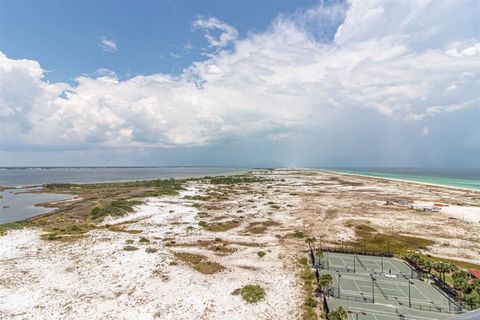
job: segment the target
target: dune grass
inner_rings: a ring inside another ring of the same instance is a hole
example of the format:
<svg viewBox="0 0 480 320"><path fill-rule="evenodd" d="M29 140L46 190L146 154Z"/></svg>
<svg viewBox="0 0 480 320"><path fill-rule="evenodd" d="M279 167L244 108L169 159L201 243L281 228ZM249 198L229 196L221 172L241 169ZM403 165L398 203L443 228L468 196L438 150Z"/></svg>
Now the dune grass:
<svg viewBox="0 0 480 320"><path fill-rule="evenodd" d="M361 224L355 225L350 222L350 226L354 226L357 239L346 243L350 247L357 249L360 251L365 250L371 252L386 252L388 251L397 255L402 256L415 251L422 250L435 243L434 241L427 239L411 236L402 235L397 233L385 233L379 231L370 225L366 224Z"/></svg>
<svg viewBox="0 0 480 320"><path fill-rule="evenodd" d="M212 274L220 271L226 268L219 264L218 263L209 261L206 256L201 255L197 254L182 252L178 252L174 254L177 258L191 267L195 270L203 274Z"/></svg>
<svg viewBox="0 0 480 320"><path fill-rule="evenodd" d="M224 232L235 228L239 226L240 222L236 220L231 220L231 221L212 223L208 223L204 221L200 221L199 224L201 226L205 229L211 232Z"/></svg>
<svg viewBox="0 0 480 320"><path fill-rule="evenodd" d="M249 223L248 227L244 230L247 232L254 234L264 234L268 227L276 226L280 226L282 224L281 223L271 220L265 220L267 221L262 221Z"/></svg>
<svg viewBox="0 0 480 320"><path fill-rule="evenodd" d="M303 305L302 320L317 320L317 315L315 310L316 306L316 302L314 298L315 283L314 282L315 277L312 271L308 261L308 257L303 257L298 260L298 264L300 268L300 277L302 281L303 289L305 300Z"/></svg>

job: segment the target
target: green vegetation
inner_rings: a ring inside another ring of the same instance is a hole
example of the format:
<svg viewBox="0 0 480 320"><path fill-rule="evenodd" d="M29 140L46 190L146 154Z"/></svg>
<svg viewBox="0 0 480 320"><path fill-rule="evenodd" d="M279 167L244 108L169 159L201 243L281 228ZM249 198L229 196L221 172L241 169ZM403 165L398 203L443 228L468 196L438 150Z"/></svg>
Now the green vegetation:
<svg viewBox="0 0 480 320"><path fill-rule="evenodd" d="M257 251L257 255L261 258L265 256L266 254L267 253L263 251L259 251L258 253Z"/></svg>
<svg viewBox="0 0 480 320"><path fill-rule="evenodd" d="M305 239L305 243L308 245L310 252L312 252L313 254L316 238L312 236L313 237L308 237Z"/></svg>
<svg viewBox="0 0 480 320"><path fill-rule="evenodd" d="M188 195L184 197L185 199L190 200L205 201L207 201L211 198L208 196L201 196L199 195L191 196Z"/></svg>
<svg viewBox="0 0 480 320"><path fill-rule="evenodd" d="M226 176L210 177L206 177L210 182L212 184L233 184L250 183L263 182L267 180L260 178L252 176L236 175L232 176Z"/></svg>
<svg viewBox="0 0 480 320"><path fill-rule="evenodd" d="M109 183L81 184L48 184L44 185L45 192L51 191L77 194L78 192L82 192L88 190L93 190L99 192L103 192L107 190L111 190L113 188L118 190L127 189L133 190L136 189L149 189L144 191L140 196L149 196L172 195L178 194L178 191L183 190L183 184L186 180L177 180L173 179L163 179L140 181Z"/></svg>
<svg viewBox="0 0 480 320"><path fill-rule="evenodd" d="M158 249L150 247L149 247L144 250L148 253L155 253L159 250Z"/></svg>
<svg viewBox="0 0 480 320"><path fill-rule="evenodd" d="M55 208L52 212L23 221L0 225L0 234L11 229L20 229L26 227L40 228L49 233L57 233L64 242L82 237L84 233L96 228L104 228L95 225L104 219L106 215L120 216L132 211L132 207L141 203L140 199L150 196L173 195L178 194L186 180L166 179L168 180L158 180L127 182L86 184L45 184L40 192L69 194L77 196L79 200L52 204L42 204L43 206ZM125 231L116 227L107 227L113 231Z"/></svg>
<svg viewBox="0 0 480 320"><path fill-rule="evenodd" d="M145 192L142 196L148 197L152 196L171 195L178 195L179 191L184 190L183 185L185 181L183 180L176 180L172 178L170 179L165 179L163 180L159 179L155 180L145 181L136 182L137 185L154 188L154 190Z"/></svg>
<svg viewBox="0 0 480 320"><path fill-rule="evenodd" d="M232 295L240 295L245 302L249 303L255 303L265 298L265 290L261 287L257 285L247 285L243 287L238 289L237 289L232 292Z"/></svg>
<svg viewBox="0 0 480 320"><path fill-rule="evenodd" d="M98 220L100 221L104 219L104 217L109 215L114 217L118 216L122 216L133 211L133 206L139 205L144 202L137 200L131 200L121 199L112 201L107 205L103 207L94 207L91 212L91 218L94 220Z"/></svg>
<svg viewBox="0 0 480 320"><path fill-rule="evenodd" d="M138 234L143 232L140 230L131 229L127 229L119 225L113 225L111 226L107 226L108 230L112 231L113 232L122 232L132 234Z"/></svg>
<svg viewBox="0 0 480 320"><path fill-rule="evenodd" d="M469 273L463 270L458 269L456 265L451 263L439 261L435 261L427 257L417 254L413 254L408 256L412 261L414 261L424 272L436 275L445 282L457 290L459 298L465 302L467 306L467 308L472 310L480 307L480 281L478 280L471 279Z"/></svg>
<svg viewBox="0 0 480 320"><path fill-rule="evenodd" d="M317 291L323 292L327 292L330 287L331 289L331 287L333 283L333 279L331 275L329 274L324 274L320 276L319 281L317 287Z"/></svg>
<svg viewBox="0 0 480 320"><path fill-rule="evenodd" d="M208 223L204 221L200 221L198 224L205 229L212 232L224 232L237 227L241 224L239 223L241 222L234 220L231 221L214 223Z"/></svg>
<svg viewBox="0 0 480 320"><path fill-rule="evenodd" d="M18 221L20 222L16 222L4 224L0 225L0 236L7 232L5 231L12 230L22 229L27 226L28 226L28 221Z"/></svg>
<svg viewBox="0 0 480 320"><path fill-rule="evenodd" d="M294 233L293 233L289 235L296 238L303 239L305 237L304 232L296 230Z"/></svg>
<svg viewBox="0 0 480 320"><path fill-rule="evenodd" d="M54 183L50 184L47 184L43 186L47 189L68 189L77 187L79 186L75 184L65 183Z"/></svg>
<svg viewBox="0 0 480 320"><path fill-rule="evenodd" d="M351 224L355 229L357 240L345 244L356 249L371 252L388 252L393 253L398 256L407 256L415 262L424 272L436 275L445 282L459 291L459 297L472 308L476 307L480 307L480 295L475 288L475 283L469 279L465 271L457 270L460 268L469 268L478 269L479 265L471 263L449 259L428 256L416 253L413 253L425 249L429 246L434 244L432 240L397 234L388 234L379 232L370 225L362 224L357 225Z"/></svg>
<svg viewBox="0 0 480 320"><path fill-rule="evenodd" d="M317 316L315 311L315 307L318 306L314 297L314 279L315 277L309 265L307 257L302 257L298 262L301 269L300 273L300 277L303 283L303 289L305 296L305 304L304 302L303 307L302 320L316 320Z"/></svg>
<svg viewBox="0 0 480 320"><path fill-rule="evenodd" d="M175 253L175 256L182 261L190 266L197 271L204 274L212 274L225 269L224 267L219 264L215 262L208 261L207 257L197 254L181 252L182 253Z"/></svg>
<svg viewBox="0 0 480 320"><path fill-rule="evenodd" d="M224 241L220 238L215 238L215 240L199 240L192 243L188 243L178 244L175 246L184 247L199 247L204 248L213 252L217 255L221 255L221 256L230 254L237 251L237 249L231 246L230 247L231 242Z"/></svg>
<svg viewBox="0 0 480 320"><path fill-rule="evenodd" d="M47 239L50 240L56 240L60 238L59 235L55 232L48 234Z"/></svg>
<svg viewBox="0 0 480 320"><path fill-rule="evenodd" d="M123 249L125 251L134 251L138 250L138 248L134 246L128 245L126 246L124 246Z"/></svg>
<svg viewBox="0 0 480 320"><path fill-rule="evenodd" d="M199 218L206 218L210 216L211 215L205 212L201 211L202 212L198 212L197 215Z"/></svg>
<svg viewBox="0 0 480 320"><path fill-rule="evenodd" d="M253 222L249 224L245 231L255 234L260 234L264 233L267 229L268 227L275 226L280 226L281 224L275 221L271 220L267 220L265 221Z"/></svg>
<svg viewBox="0 0 480 320"><path fill-rule="evenodd" d="M400 255L404 255L419 250L425 249L429 246L435 243L431 240L397 234L388 234L379 232L374 228L365 224L355 225L355 229L357 240L345 243L349 246L359 250L374 252L391 252Z"/></svg>
<svg viewBox="0 0 480 320"><path fill-rule="evenodd" d="M418 254L425 259L431 260L433 263L438 262L442 262L452 264L458 267L458 268L469 269L480 269L480 265L463 261L438 257L434 257L429 255L426 255Z"/></svg>
<svg viewBox="0 0 480 320"><path fill-rule="evenodd" d="M140 243L149 243L150 241L150 240L144 237L141 237L139 240Z"/></svg>
<svg viewBox="0 0 480 320"><path fill-rule="evenodd" d="M348 314L346 310L341 307L336 308L338 309L332 311L328 313L328 319L331 320L347 320L348 318Z"/></svg>

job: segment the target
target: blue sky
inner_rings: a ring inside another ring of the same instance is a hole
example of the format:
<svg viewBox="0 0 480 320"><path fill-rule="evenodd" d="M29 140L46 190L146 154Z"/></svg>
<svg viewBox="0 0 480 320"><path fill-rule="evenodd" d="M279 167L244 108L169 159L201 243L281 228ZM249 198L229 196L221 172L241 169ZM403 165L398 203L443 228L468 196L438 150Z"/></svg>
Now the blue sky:
<svg viewBox="0 0 480 320"><path fill-rule="evenodd" d="M479 2L471 1L204 1L0 1L0 166L63 165L221 165L244 166L379 166L480 167L480 38L478 24Z"/></svg>
<svg viewBox="0 0 480 320"><path fill-rule="evenodd" d="M9 1L1 0L0 5L0 43L2 51L11 58L27 58L39 61L44 69L49 71L44 77L51 81L71 81L79 75L92 73L101 68L107 68L115 71L120 78L126 78L132 75L159 73L179 73L194 61L206 59L202 54L207 42L202 33L192 27L192 23L200 15L217 17L235 26L241 37L250 32L265 30L273 19L280 13L294 12L297 8L315 5L315 1L266 0L262 1L229 1L227 6L224 1L97 1L93 0L79 1ZM114 54L100 50L98 46L102 37L113 40L117 45L119 51Z"/></svg>

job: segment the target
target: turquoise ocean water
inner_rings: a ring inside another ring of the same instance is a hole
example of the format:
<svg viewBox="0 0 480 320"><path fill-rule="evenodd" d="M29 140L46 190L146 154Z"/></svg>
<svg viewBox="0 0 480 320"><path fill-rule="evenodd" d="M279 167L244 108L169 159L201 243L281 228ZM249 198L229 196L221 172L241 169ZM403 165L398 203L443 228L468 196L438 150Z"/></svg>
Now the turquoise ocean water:
<svg viewBox="0 0 480 320"><path fill-rule="evenodd" d="M328 171L353 174L373 177L377 177L403 180L422 183L447 186L467 189L480 190L480 168L424 168L315 168L324 171Z"/></svg>

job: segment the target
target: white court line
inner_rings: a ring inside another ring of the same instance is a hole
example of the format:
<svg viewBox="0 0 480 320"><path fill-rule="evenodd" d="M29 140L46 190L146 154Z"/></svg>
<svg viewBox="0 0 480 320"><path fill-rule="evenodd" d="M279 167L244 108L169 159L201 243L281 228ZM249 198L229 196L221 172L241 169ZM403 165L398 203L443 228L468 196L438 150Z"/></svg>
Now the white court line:
<svg viewBox="0 0 480 320"><path fill-rule="evenodd" d="M349 266L345 261L343 257L341 257L342 262L343 264L343 268L347 269L348 267L349 269Z"/></svg>
<svg viewBox="0 0 480 320"><path fill-rule="evenodd" d="M396 281L398 280L402 280L404 279L390 280L392 281L385 280L381 280L378 278L376 278L375 282L380 283L390 284L401 285L405 286L408 284L403 284L403 282ZM361 281L370 282L371 280L367 278L356 277L352 277L344 276L342 274L342 278L348 279Z"/></svg>
<svg viewBox="0 0 480 320"><path fill-rule="evenodd" d="M371 292L362 292L363 294L363 296L360 292L348 290L342 290L343 293L349 295L357 296L358 297L370 299L371 297ZM374 295L374 297L377 297L384 298L383 295L380 294L376 292ZM341 297L340 299L342 299Z"/></svg>
<svg viewBox="0 0 480 320"><path fill-rule="evenodd" d="M359 291L345 290L344 290L342 285L341 284L340 282L340 287L341 291L347 291L356 292L360 293L363 292L358 285L354 279L349 279L352 280L353 280L354 283L358 290ZM337 276L337 280L338 282L338 278Z"/></svg>
<svg viewBox="0 0 480 320"><path fill-rule="evenodd" d="M431 302L432 299L430 299L422 292L423 291L417 288L414 288L419 292L420 292L422 296L427 300L425 301Z"/></svg>
<svg viewBox="0 0 480 320"><path fill-rule="evenodd" d="M426 300L422 300L416 299L414 300L421 301L427 301L429 304L431 301L431 299L430 299L424 294L422 290L419 289L415 286L412 287L417 290L425 299ZM406 287L409 285L400 284L396 284L397 288L404 294L405 298L409 297L400 289L401 286Z"/></svg>
<svg viewBox="0 0 480 320"><path fill-rule="evenodd" d="M368 290L361 290L359 287L359 291L355 291L347 289L342 288L341 286L341 291L342 293L362 297L366 296L369 297L371 296L371 289L369 286ZM389 298L404 302L408 301L408 296L399 297L396 293L391 295L387 295ZM420 300L415 298L411 298L411 301L417 303L415 304L419 304L431 306L431 304L429 300ZM384 296L376 290L374 296L384 298Z"/></svg>
<svg viewBox="0 0 480 320"><path fill-rule="evenodd" d="M400 299L403 298L408 298L408 297L400 288L401 286L405 287L409 284L397 283L393 281L382 281L376 280L377 284L378 283L394 284L397 288L398 292L399 292L404 296L400 296L397 294L391 295L392 297L396 297ZM357 281L361 281L366 282L369 280L365 279L358 279L358 277L347 277L343 276L340 278L345 279L352 280L355 284L359 290L361 292L366 293L367 290L363 290L361 290L359 284L358 286ZM412 301L423 302L423 303L427 302L427 304L431 304L431 300L426 297L421 290L417 289L417 291L420 291L422 295L426 298L426 300L422 300L414 298L411 298ZM372 286L368 285L361 285L361 287L369 288ZM397 290L395 289L386 289L388 290ZM346 291L348 290L344 290L342 291ZM371 290L368 290L369 291L371 292ZM355 291L350 291L353 292Z"/></svg>
<svg viewBox="0 0 480 320"><path fill-rule="evenodd" d="M406 293L403 292L403 290L401 290L400 285L396 284L397 289L394 290L397 290L400 294L401 292L402 296L400 296L397 294L396 296L399 298L406 298L408 297Z"/></svg>
<svg viewBox="0 0 480 320"><path fill-rule="evenodd" d="M372 260L372 259L361 258L360 260L365 264L371 264L375 263L377 266L379 271L380 269L381 271L381 260L375 259ZM400 269L397 268L391 261L384 259L384 272L387 268L386 269L386 264L390 265L391 266L387 269L390 269L396 273L401 273Z"/></svg>
<svg viewBox="0 0 480 320"><path fill-rule="evenodd" d="M363 309L352 307L354 308L349 308L349 310L354 311L360 312L362 311L368 313L366 314L370 314L374 315L375 314L388 316L392 316L396 318L398 317L395 313L391 313L374 309L365 308L361 308ZM425 319L430 320L433 318L420 316L414 315L405 315L405 318L416 319Z"/></svg>

